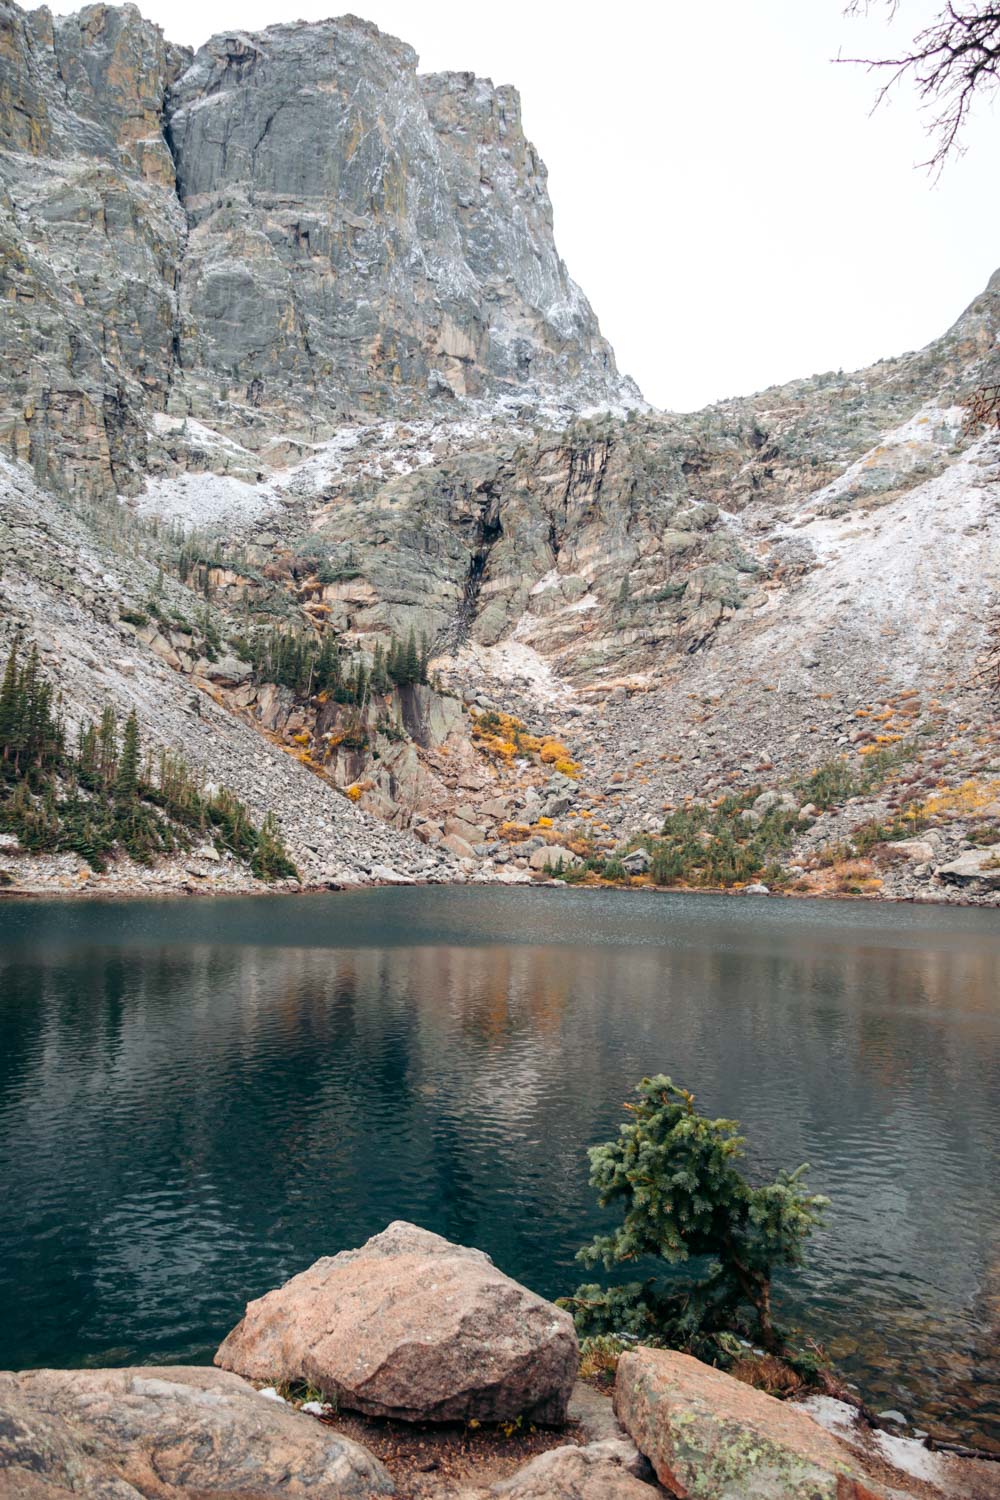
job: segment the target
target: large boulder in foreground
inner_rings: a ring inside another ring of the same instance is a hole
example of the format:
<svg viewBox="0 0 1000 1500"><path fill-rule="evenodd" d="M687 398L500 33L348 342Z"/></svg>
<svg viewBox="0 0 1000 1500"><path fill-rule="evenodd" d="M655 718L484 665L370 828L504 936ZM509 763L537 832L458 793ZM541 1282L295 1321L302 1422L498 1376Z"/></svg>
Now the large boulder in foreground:
<svg viewBox="0 0 1000 1500"><path fill-rule="evenodd" d="M283 1404L268 1400L236 1376L204 1367L140 1367L131 1369L45 1370L0 1375L0 1500L61 1500L72 1495L102 1500L132 1500L230 1496L250 1500L361 1500L394 1493L393 1481L381 1463L363 1447Z"/></svg>
<svg viewBox="0 0 1000 1500"><path fill-rule="evenodd" d="M662 1486L683 1500L840 1500L883 1500L884 1494L865 1477L851 1451L804 1413L686 1355L671 1351L642 1348L622 1354L617 1371L614 1400L616 1414L643 1454L649 1459Z"/></svg>
<svg viewBox="0 0 1000 1500"><path fill-rule="evenodd" d="M501 1421L524 1415L539 1423L560 1424L564 1419L578 1364L578 1345L571 1316L502 1274L483 1251L461 1247L416 1226L398 1220L359 1249L321 1259L286 1284L248 1305L244 1319L226 1338L215 1356L216 1364L254 1380L309 1382L341 1406L369 1415L432 1421L470 1420Z"/></svg>

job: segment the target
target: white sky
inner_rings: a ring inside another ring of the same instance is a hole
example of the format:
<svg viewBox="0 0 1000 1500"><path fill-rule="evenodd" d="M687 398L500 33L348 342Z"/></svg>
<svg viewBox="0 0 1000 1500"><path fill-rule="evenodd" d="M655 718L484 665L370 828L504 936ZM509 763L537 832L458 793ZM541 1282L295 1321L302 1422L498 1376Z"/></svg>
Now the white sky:
<svg viewBox="0 0 1000 1500"><path fill-rule="evenodd" d="M892 25L877 0L868 19L844 20L842 0L617 0L613 5L523 0L488 6L469 0L344 0L382 29L404 38L420 53L422 71L465 69L520 88L526 130L549 167L558 248L596 310L620 363L655 405L683 410L815 371L854 367L922 345L944 330L1000 266L1000 195L996 191L1000 110L982 103L966 137L967 151L936 184L917 166L931 151L912 93L869 116L878 83L863 70L831 63L836 54L871 56L901 47L940 7L941 0L904 0ZM139 0L140 8L175 41L197 45L213 32L329 15L334 0Z"/></svg>

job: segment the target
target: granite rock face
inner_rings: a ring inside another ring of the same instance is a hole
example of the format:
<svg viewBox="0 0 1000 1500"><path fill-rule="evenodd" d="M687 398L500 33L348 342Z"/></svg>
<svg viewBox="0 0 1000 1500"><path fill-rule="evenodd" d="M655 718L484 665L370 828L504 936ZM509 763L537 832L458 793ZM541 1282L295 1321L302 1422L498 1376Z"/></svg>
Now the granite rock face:
<svg viewBox="0 0 1000 1500"><path fill-rule="evenodd" d="M148 411L165 404L175 361L176 282L185 221L173 189L173 165L161 127L166 90L182 57L130 4L118 9L95 4L73 16L55 19L45 8L27 14L6 0L0 5L0 294L4 302L4 357L0 381L0 446L6 454L29 462L40 481L59 490L92 496L135 487L148 453Z"/></svg>
<svg viewBox="0 0 1000 1500"><path fill-rule="evenodd" d="M558 384L603 398L622 389L592 311L555 252L544 167L522 132L518 94L467 74L417 76L414 50L353 17L309 26L275 26L262 33L212 38L171 90L165 125L176 160L177 188L192 227L182 275L181 364L215 382L254 386L255 400L300 405L311 395L320 405L386 411L421 397L474 396Z"/></svg>
<svg viewBox="0 0 1000 1500"><path fill-rule="evenodd" d="M201 1367L142 1367L130 1369L42 1370L0 1375L0 1497L4 1500L62 1500L72 1494L99 1500L139 1500L143 1497L238 1495L260 1500L301 1500L320 1494L332 1500L362 1500L395 1492L387 1470L362 1446L277 1403L266 1400L237 1376Z"/></svg>
<svg viewBox="0 0 1000 1500"><path fill-rule="evenodd" d="M8 320L0 385L0 444L49 486L90 496L135 490L145 469L169 462L153 418L167 413L224 424L257 448L280 430L316 434L352 413L414 410L464 397L531 396L558 388L584 401L640 400L634 387L620 378L589 304L569 278L555 248L544 167L522 132L517 94L466 74L419 77L413 50L356 18L215 37L195 54L169 44L134 6L93 5L64 19L0 0L0 288Z"/></svg>
<svg viewBox="0 0 1000 1500"><path fill-rule="evenodd" d="M306 1380L341 1405L368 1415L419 1421L502 1421L523 1416L554 1425L564 1421L579 1359L572 1317L501 1273L483 1252L459 1246L409 1223L396 1222L358 1249L320 1260L282 1287L249 1304L243 1321L227 1336L216 1355L216 1364L250 1378L277 1382Z"/></svg>

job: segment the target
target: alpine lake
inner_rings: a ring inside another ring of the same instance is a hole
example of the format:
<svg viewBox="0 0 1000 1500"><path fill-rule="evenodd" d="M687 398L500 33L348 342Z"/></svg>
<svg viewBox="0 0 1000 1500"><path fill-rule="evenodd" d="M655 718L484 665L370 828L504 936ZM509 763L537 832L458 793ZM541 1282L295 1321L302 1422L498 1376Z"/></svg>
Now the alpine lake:
<svg viewBox="0 0 1000 1500"><path fill-rule="evenodd" d="M323 1255L354 1246L400 1217L486 1250L503 1270L551 1298L594 1276L573 1262L576 1250L607 1222L588 1186L586 1148L615 1134L631 1087L644 1075L663 1071L696 1093L699 1108L742 1122L750 1176L810 1162L809 1185L833 1201L802 1271L779 1277L778 1315L817 1339L875 1410L891 1408L939 1436L1000 1449L1000 920L987 910L565 889L396 888L346 893L189 902L5 901L0 915L0 1367L207 1362L245 1304Z"/></svg>

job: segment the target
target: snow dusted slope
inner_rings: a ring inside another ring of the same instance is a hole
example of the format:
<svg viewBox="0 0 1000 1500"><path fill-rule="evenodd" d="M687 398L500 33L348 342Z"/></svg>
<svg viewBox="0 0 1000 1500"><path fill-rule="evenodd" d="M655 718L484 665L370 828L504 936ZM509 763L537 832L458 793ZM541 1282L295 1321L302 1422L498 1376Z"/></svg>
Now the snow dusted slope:
<svg viewBox="0 0 1000 1500"><path fill-rule="evenodd" d="M863 518L820 519L807 523L802 532L816 547L818 566L790 607L784 633L804 644L833 624L839 633L879 639L879 665L890 656L893 677L914 683L936 655L945 661L980 647L1000 588L1000 457L996 440L982 440L941 474ZM885 645L886 631L894 632L892 650Z"/></svg>
<svg viewBox="0 0 1000 1500"><path fill-rule="evenodd" d="M176 750L211 782L233 789L258 820L273 810L305 883L364 884L373 878L442 879L454 874L448 851L429 850L364 813L227 708L220 706L212 692L218 672L208 663L187 674L162 634L138 631L121 614L139 609L157 588L163 589L163 610L193 619L197 600L177 583L157 577L155 542L123 532L113 512L81 518L69 504L39 490L22 467L0 459L0 615L7 630L22 628L38 643L45 672L61 689L71 732L83 718L97 717L108 702L123 716L135 708L146 741Z"/></svg>

